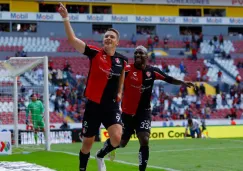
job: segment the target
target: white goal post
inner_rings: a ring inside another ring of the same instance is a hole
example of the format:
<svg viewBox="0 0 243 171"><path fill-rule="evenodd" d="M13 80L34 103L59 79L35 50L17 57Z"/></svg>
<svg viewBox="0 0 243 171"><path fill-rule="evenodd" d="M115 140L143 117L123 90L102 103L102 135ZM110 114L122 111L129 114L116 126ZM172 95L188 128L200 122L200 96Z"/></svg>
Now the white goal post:
<svg viewBox="0 0 243 171"><path fill-rule="evenodd" d="M12 78L13 82L13 113L14 127L13 131L14 137L14 147L19 147L19 129L18 124L19 126L18 120L19 122L18 113L18 77L22 74L29 70L33 69L39 65L43 65L43 76L44 74L43 83L44 88L43 92L44 112L45 134L45 148L48 152L50 149L50 128L49 107L49 92L48 71L48 59L47 55L42 57L12 57L9 59L4 61L0 61L0 78L5 78L7 77Z"/></svg>

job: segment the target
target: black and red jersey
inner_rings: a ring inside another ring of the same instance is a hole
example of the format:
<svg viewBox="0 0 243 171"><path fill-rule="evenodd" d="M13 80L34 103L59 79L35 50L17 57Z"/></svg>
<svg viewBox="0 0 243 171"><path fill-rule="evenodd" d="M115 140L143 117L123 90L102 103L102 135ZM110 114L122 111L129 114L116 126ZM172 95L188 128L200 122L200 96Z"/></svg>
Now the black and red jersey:
<svg viewBox="0 0 243 171"><path fill-rule="evenodd" d="M150 102L153 86L155 80L162 80L166 81L171 79L173 77L171 77L167 75L159 69L155 67L151 66L146 66L145 70L142 70L135 68L133 64L131 65L127 65L125 71L126 71L126 75L124 83L124 92L122 102L122 111L127 114L134 115L139 112L141 111L141 112L145 110L150 110Z"/></svg>
<svg viewBox="0 0 243 171"><path fill-rule="evenodd" d="M85 93L86 98L90 100L99 104L108 104L106 105L114 104L116 101L118 91L119 79L123 69L124 69L127 63L128 59L122 55L116 52L115 52L114 56L110 56L106 54L106 53L102 48L98 48L94 46L88 45L86 45L84 55L88 56L90 60L90 68L86 86Z"/></svg>

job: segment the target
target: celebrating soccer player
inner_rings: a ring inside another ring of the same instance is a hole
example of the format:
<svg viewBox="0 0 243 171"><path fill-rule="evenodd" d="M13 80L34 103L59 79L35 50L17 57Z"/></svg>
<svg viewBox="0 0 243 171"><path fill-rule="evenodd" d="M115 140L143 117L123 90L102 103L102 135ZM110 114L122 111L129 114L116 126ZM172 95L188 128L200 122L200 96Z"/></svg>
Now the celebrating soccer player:
<svg viewBox="0 0 243 171"><path fill-rule="evenodd" d="M124 92L122 100L122 119L124 126L124 128L121 142L120 147L125 147L129 141L132 134L136 131L137 136L139 140L140 145L139 154L139 171L146 171L147 164L149 157L149 141L151 125L151 111L150 102L153 85L155 80L162 80L171 84L179 85L183 84L188 87L193 87L194 85L189 82L185 82L181 81L169 76L164 73L159 69L155 67L148 65L148 53L146 48L142 46L138 46L135 50L134 57L134 64L128 65L127 64L124 85ZM115 152L113 150L110 154L111 159L114 159Z"/></svg>
<svg viewBox="0 0 243 171"><path fill-rule="evenodd" d="M80 163L79 167L80 171L85 171L87 166L91 148L96 134L98 134L101 123L103 124L108 131L110 138L105 142L104 146L96 155L99 171L106 171L106 167L104 161L104 156L114 149L119 146L122 134L122 130L121 113L119 109L119 100L121 96L123 83L125 74L124 68L125 68L128 59L115 51L119 41L119 32L114 29L108 29L104 36L103 41L104 47L100 48L88 45L84 42L76 37L70 24L67 10L60 2L59 12L63 19L67 37L69 42L75 49L89 58L90 62L90 69L85 92L85 95L88 100L84 115L82 133L84 138L83 140L82 147L79 154Z"/></svg>
<svg viewBox="0 0 243 171"><path fill-rule="evenodd" d="M44 134L44 121L43 123L44 110L43 103L39 100L37 100L37 98L36 94L32 94L30 97L32 102L30 102L26 110L26 122L27 126L29 123L28 116L29 116L29 112L31 112L31 116L33 124L34 130L34 138L36 145L38 140L38 136L37 134L39 130L40 129Z"/></svg>

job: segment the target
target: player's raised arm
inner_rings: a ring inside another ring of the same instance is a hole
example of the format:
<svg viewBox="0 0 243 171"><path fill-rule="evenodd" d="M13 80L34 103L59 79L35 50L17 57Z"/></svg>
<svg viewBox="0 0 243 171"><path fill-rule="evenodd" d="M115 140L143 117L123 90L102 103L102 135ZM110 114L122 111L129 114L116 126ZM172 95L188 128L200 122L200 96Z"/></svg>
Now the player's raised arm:
<svg viewBox="0 0 243 171"><path fill-rule="evenodd" d="M179 80L166 74L159 69L160 68L155 68L154 73L155 71L155 76L156 78L154 79L161 80L162 80L168 83L176 85L185 85L187 87L194 87L194 84L190 82L185 82L181 80Z"/></svg>
<svg viewBox="0 0 243 171"><path fill-rule="evenodd" d="M85 49L85 42L84 42L76 37L69 20L68 12L65 6L61 3L60 2L60 6L58 10L60 15L62 16L64 23L66 33L68 40L68 41L78 52L83 53L84 53Z"/></svg>

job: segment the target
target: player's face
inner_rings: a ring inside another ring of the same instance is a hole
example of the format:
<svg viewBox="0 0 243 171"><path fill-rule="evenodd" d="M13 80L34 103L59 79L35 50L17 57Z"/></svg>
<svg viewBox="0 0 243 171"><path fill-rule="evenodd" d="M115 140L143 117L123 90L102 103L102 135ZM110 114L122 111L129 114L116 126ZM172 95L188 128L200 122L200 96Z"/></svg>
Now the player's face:
<svg viewBox="0 0 243 171"><path fill-rule="evenodd" d="M37 96L35 95L33 95L31 99L32 101L36 101L37 100Z"/></svg>
<svg viewBox="0 0 243 171"><path fill-rule="evenodd" d="M115 32L111 31L107 31L104 36L103 43L105 48L115 48L118 44L118 38Z"/></svg>
<svg viewBox="0 0 243 171"><path fill-rule="evenodd" d="M139 49L135 51L134 54L134 60L136 61L134 61L137 66L141 66L145 64L146 64L147 60L147 54L142 50Z"/></svg>

